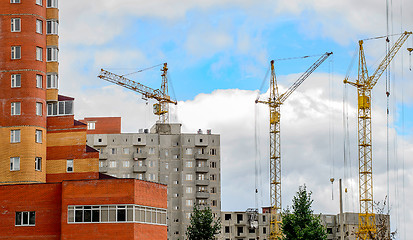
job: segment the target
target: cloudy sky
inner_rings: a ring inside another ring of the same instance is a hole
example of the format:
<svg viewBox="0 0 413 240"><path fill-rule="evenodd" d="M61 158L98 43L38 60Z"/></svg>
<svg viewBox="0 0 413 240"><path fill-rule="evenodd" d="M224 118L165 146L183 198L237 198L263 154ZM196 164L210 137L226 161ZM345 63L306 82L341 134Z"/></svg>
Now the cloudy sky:
<svg viewBox="0 0 413 240"><path fill-rule="evenodd" d="M151 114L153 101L146 102L138 94L100 80L96 77L101 67L122 75L166 62L169 67L170 94L180 102L171 109L171 121L183 123L183 131L192 133L199 129L210 129L221 136L222 186L222 210L245 210L250 207L269 206L269 160L268 107L253 103L260 93L263 99L268 89L269 79L265 77L271 59L277 59L319 55L331 50L335 54L324 62L290 97L282 107L281 129L282 155L282 194L283 208L291 204L291 200L300 185L305 184L313 193L315 213L338 213L338 179L343 178L347 192L344 197L345 211L358 211L356 111L356 91L352 86L344 87L342 82L356 50L358 40L413 29L412 1L396 0L392 1L356 0L339 1L321 0L298 1L248 0L169 1L165 0L144 1L140 0L73 0L60 2L60 94L76 97L76 118L99 116L121 116L123 132L135 132L140 128L149 128L157 119ZM413 234L413 230L405 227L413 225L413 130L413 73L409 70L410 58L406 48L413 46L413 41L410 37L393 62L389 76L391 94L389 100L389 132L387 141L386 114L385 75L380 80L373 92L374 196L376 201L383 200L389 191L393 230L397 229L401 240ZM318 57L311 57L303 59L276 62L276 71L280 92L285 91ZM384 39L364 42L369 69L372 73L384 56L386 47ZM159 67L127 77L153 88L159 88L161 81ZM350 80L354 80L357 73L357 61L351 70ZM332 185L329 178L337 179ZM257 185L258 195L254 194ZM396 36L389 39L396 41Z"/></svg>

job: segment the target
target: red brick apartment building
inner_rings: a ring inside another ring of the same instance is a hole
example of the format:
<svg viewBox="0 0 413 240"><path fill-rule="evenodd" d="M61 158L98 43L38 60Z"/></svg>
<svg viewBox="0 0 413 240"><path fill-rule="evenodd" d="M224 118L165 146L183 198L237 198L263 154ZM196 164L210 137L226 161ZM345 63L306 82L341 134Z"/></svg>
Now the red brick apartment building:
<svg viewBox="0 0 413 240"><path fill-rule="evenodd" d="M166 220L167 190L165 185L133 179L115 179L99 173L99 153L94 149L86 145L87 125L74 119L73 107L75 99L58 94L58 52L58 31L59 17L58 0L0 0L0 170L0 239L166 239L167 233Z"/></svg>

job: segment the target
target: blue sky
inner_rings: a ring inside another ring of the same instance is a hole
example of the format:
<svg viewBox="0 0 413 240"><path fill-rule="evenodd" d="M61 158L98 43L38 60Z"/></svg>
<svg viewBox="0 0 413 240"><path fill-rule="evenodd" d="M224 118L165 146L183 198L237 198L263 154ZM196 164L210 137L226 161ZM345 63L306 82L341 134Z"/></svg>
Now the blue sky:
<svg viewBox="0 0 413 240"><path fill-rule="evenodd" d="M172 108L171 120L183 123L183 132L194 132L199 129L211 129L221 135L222 185L222 210L244 210L254 205L254 151L247 146L254 146L255 119L258 119L262 171L259 177L262 181L260 206L268 205L268 162L265 157L268 152L268 109L264 106L256 107L254 102L271 59L319 55L331 50L335 54L322 64L290 97L282 108L283 207L291 204L291 199L299 185L306 183L315 198L315 212L338 213L338 204L325 196L331 196L330 177L341 178L351 170L353 177L344 181L352 191L346 197L346 211L358 211L353 206L357 206L357 170L356 121L356 92L354 87L348 86L350 141L352 169L343 165L343 151L344 131L342 127L343 105L343 79L360 39L386 34L386 1L366 0L333 1L329 0L289 1L265 0L238 0L180 1L172 3L166 0L147 1L135 0L72 0L60 2L60 93L76 97L76 118L96 116L122 116L123 131L130 132L150 127L156 119L151 113L151 104L146 105L138 94L103 81L96 78L101 67L121 75L166 62L169 67L169 76L179 105ZM412 37L405 44L393 62L392 71L393 90L390 100L392 122L390 130L392 151L391 192L396 192L390 199L407 199L402 203L393 200L394 228L400 228L399 240L413 233L405 227L413 224L413 194L410 190L413 186L413 91L413 72L408 70L409 56L405 48L413 46ZM386 153L386 105L384 77L373 90L373 136L374 140L375 198L380 201L386 193ZM318 57L299 60L275 62L280 91L285 91ZM413 30L413 17L408 10L413 9L413 1L393 0L391 6L392 20L389 31ZM365 42L368 65L373 69L384 54L385 44L383 40ZM127 77L153 88L159 88L161 83L160 71L158 67ZM357 69L356 61L350 79L354 80ZM404 106L404 130L402 126L402 106ZM268 78L263 93L268 88Z"/></svg>

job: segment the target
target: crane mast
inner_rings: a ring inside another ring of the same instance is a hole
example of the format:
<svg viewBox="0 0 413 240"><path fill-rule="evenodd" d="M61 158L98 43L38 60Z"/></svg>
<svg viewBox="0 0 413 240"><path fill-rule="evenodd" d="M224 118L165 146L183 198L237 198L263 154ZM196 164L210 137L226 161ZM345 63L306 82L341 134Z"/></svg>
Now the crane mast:
<svg viewBox="0 0 413 240"><path fill-rule="evenodd" d="M102 79L126 88L139 93L145 98L149 98L154 99L159 102L153 105L154 110L154 114L159 116L160 123L167 123L169 120L169 103L177 104L177 101L171 100L168 94L168 87L167 72L168 68L166 62L161 70L162 71L162 80L161 89L154 89L134 81L126 78L121 75L116 74L103 69L102 68L98 77Z"/></svg>
<svg viewBox="0 0 413 240"><path fill-rule="evenodd" d="M262 101L256 100L256 103L263 103L269 105L270 115L270 201L271 205L270 218L270 225L269 240L276 240L283 236L280 228L282 207L281 202L281 155L280 132L280 107L284 102L314 70L318 68L332 53L325 52L305 73L303 73L285 93L279 95L274 66L274 60L271 61L270 98L266 101Z"/></svg>
<svg viewBox="0 0 413 240"><path fill-rule="evenodd" d="M344 82L356 87L357 87L358 101L358 146L359 168L359 202L360 206L358 238L363 240L368 239L375 239L376 230L375 215L373 212L373 181L372 158L372 142L371 119L371 91L394 57L412 32L404 32L401 35L384 58L372 76L368 76L368 72L365 57L363 45L363 40L359 40L359 57L358 78L355 83L348 81L348 77L345 78Z"/></svg>

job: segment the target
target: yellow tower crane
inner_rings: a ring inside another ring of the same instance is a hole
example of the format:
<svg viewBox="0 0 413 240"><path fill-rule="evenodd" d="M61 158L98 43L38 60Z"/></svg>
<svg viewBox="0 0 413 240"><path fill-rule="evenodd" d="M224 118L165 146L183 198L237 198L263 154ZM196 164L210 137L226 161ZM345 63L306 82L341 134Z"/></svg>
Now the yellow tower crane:
<svg viewBox="0 0 413 240"><path fill-rule="evenodd" d="M412 32L404 32L394 44L382 61L374 73L370 77L368 74L363 45L363 40L359 40L359 55L358 78L355 83L348 81L348 75L343 82L356 87L358 95L358 146L359 168L359 202L360 206L358 238L363 240L368 239L375 239L376 230L375 215L373 212L373 184L372 161L372 143L371 120L371 91L394 57Z"/></svg>
<svg viewBox="0 0 413 240"><path fill-rule="evenodd" d="M154 114L159 116L160 123L167 123L169 120L169 103L177 104L177 102L171 99L168 94L167 63L164 62L162 70L162 81L161 90L157 89L153 89L141 84L126 78L124 76L115 74L103 69L102 68L98 77L102 79L116 84L142 94L143 98L147 98L155 99L159 102L153 105L153 110Z"/></svg>
<svg viewBox="0 0 413 240"><path fill-rule="evenodd" d="M285 93L279 95L278 90L274 67L274 59L271 63L270 97L264 101L256 100L256 103L263 103L269 105L270 113L270 199L271 203L270 220L270 225L269 240L275 240L282 236L280 228L281 218L280 214L281 212L281 162L280 129L280 107L284 102L300 85L304 80L328 58L333 52L326 52L305 72L303 73Z"/></svg>

